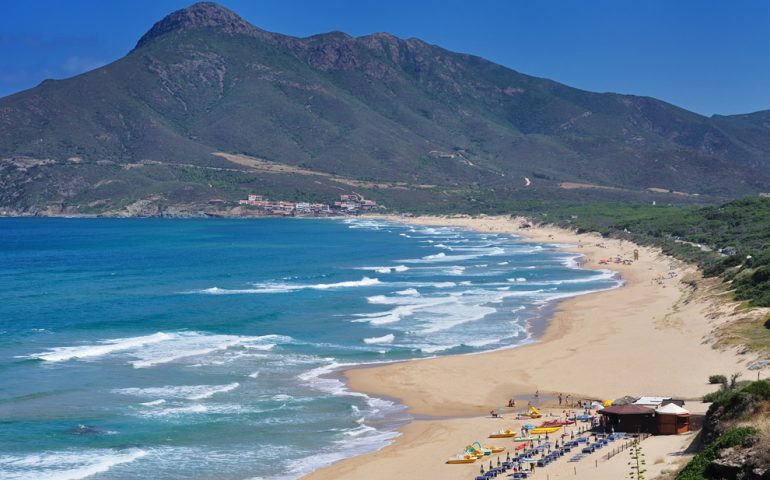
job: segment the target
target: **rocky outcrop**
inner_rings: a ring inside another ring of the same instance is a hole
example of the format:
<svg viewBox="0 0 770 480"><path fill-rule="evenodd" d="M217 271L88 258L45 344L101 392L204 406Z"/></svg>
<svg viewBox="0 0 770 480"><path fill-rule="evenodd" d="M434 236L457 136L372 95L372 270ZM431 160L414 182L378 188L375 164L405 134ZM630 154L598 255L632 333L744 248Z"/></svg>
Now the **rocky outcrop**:
<svg viewBox="0 0 770 480"><path fill-rule="evenodd" d="M268 33L252 25L232 11L222 6L212 2L199 2L181 10L176 11L154 24L148 32L139 39L135 49L141 48L156 39L167 34L197 28L212 28L226 34L241 34L256 37L268 37Z"/></svg>
<svg viewBox="0 0 770 480"><path fill-rule="evenodd" d="M764 480L770 477L770 470L765 466L761 466L761 461L758 457L760 452L756 451L756 438L749 444L725 449L720 452L719 457L711 462L706 469L706 475L709 479L732 480Z"/></svg>

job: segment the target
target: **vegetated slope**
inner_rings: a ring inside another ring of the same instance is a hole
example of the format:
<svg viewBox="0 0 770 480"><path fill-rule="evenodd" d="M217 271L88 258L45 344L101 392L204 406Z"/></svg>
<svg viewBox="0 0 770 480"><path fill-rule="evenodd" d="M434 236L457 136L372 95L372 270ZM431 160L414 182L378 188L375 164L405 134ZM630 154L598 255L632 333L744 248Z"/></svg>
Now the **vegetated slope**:
<svg viewBox="0 0 770 480"><path fill-rule="evenodd" d="M480 198L510 199L583 198L694 200L645 192L648 187L721 198L770 190L770 145L755 122L731 117L707 118L652 98L587 92L549 80L525 75L475 56L451 52L417 39L402 40L384 32L355 38L338 31L299 39L258 29L225 8L212 3L199 3L170 15L151 28L128 55L112 64L67 80L44 82L36 88L0 99L1 206L25 211L54 203L102 211L153 194L169 203L204 200L214 195L232 199L256 189L277 195L327 198L347 188L324 179L298 179L293 176L255 172L211 153L218 151L240 154L358 180L432 185L436 188L409 188L409 193L371 190L365 193L404 207L429 204L468 205ZM561 182L617 187L613 190L568 191L558 187ZM525 176L535 183L526 187Z"/></svg>
<svg viewBox="0 0 770 480"><path fill-rule="evenodd" d="M720 390L704 397L704 401L713 402L709 409L704 426L698 438L704 448L675 476L676 480L739 479L752 480L764 480L770 478L770 425L767 414L770 404L770 382L766 380L759 380L752 382L736 382L734 377L730 383L725 382Z"/></svg>
<svg viewBox="0 0 770 480"><path fill-rule="evenodd" d="M666 253L686 261L696 263L707 276L721 276L735 292L736 299L748 301L751 306L770 307L770 198L752 197L735 200L718 206L698 207L602 204L587 206L563 206L542 216L533 216L568 227L600 232L604 235L626 238L637 243L659 246ZM770 329L767 336L770 341Z"/></svg>

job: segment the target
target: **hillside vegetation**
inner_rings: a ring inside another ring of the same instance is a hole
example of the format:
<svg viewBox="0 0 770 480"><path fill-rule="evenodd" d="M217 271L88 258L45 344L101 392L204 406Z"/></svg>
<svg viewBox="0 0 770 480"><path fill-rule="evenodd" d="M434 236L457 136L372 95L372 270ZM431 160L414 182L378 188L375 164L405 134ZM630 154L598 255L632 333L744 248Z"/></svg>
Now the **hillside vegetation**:
<svg viewBox="0 0 770 480"><path fill-rule="evenodd" d="M49 80L32 89L0 99L0 209L20 213L111 213L141 199L153 202L161 213L167 205L201 204L214 197L234 201L252 192L288 199L310 198L328 201L353 189L396 209L487 210L511 203L625 201L644 203L702 203L770 191L770 131L763 113L708 118L653 98L579 90L551 80L529 76L475 56L452 52L416 39L401 39L382 32L356 38L337 31L300 39L259 29L225 8L212 3L200 3L173 13L155 24L126 56L99 69L65 80ZM240 155L319 174L312 176L249 168L215 152ZM400 184L400 188L352 187L361 185Z"/></svg>
<svg viewBox="0 0 770 480"><path fill-rule="evenodd" d="M707 276L720 276L734 290L736 299L746 301L751 306L770 307L770 198L751 197L736 200L716 206L668 206L609 204L581 205L564 206L543 211L532 210L528 213L534 218L570 228L598 232L602 235L628 239L640 244L657 246L666 253L684 261L697 264Z"/></svg>
<svg viewBox="0 0 770 480"><path fill-rule="evenodd" d="M732 382L724 384L720 390L704 397L704 401L713 402L709 409L704 426L699 438L703 448L676 476L676 480L770 480L770 398L770 383L766 380L737 383L734 377Z"/></svg>

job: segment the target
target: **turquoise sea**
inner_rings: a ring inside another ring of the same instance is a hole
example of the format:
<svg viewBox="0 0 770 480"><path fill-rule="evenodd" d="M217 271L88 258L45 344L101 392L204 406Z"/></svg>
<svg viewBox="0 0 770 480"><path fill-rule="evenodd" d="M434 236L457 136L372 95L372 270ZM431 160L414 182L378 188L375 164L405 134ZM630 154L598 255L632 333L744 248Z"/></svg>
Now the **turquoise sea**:
<svg viewBox="0 0 770 480"><path fill-rule="evenodd" d="M408 420L402 405L348 390L334 373L347 366L504 348L533 341L532 327L557 299L617 286L621 282L608 271L578 270L575 255L559 251L555 245L529 243L508 235L476 233L456 228L410 226L365 219L327 220L291 219L224 220L110 219L0 219L0 478L9 480L118 479L293 479L340 458L379 449L395 437L394 428Z"/></svg>

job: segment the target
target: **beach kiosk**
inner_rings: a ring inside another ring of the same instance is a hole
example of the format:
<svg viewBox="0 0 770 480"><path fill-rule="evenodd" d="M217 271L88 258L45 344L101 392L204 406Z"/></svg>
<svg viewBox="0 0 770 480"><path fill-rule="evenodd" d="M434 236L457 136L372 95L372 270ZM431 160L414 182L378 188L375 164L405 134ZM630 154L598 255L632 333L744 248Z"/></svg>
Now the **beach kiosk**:
<svg viewBox="0 0 770 480"><path fill-rule="evenodd" d="M668 403L655 410L658 422L658 433L666 435L686 433L690 431L690 413L685 409L673 403Z"/></svg>
<svg viewBox="0 0 770 480"><path fill-rule="evenodd" d="M605 426L616 432L638 433L642 432L649 433L655 433L657 429L657 425L655 419L655 409L632 404L618 406L614 405L603 409L597 412L605 417Z"/></svg>

